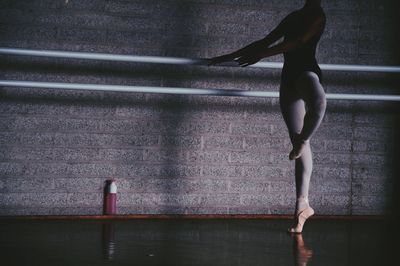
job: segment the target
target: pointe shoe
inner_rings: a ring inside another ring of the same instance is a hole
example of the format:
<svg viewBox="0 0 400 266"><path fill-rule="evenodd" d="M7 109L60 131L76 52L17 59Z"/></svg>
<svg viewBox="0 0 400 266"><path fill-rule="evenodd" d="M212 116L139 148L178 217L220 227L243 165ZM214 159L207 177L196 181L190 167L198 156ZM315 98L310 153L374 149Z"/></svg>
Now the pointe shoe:
<svg viewBox="0 0 400 266"><path fill-rule="evenodd" d="M297 215L297 225L294 227L288 229L288 232L291 233L301 233L305 222L308 218L314 214L314 210L310 207L308 207L303 210Z"/></svg>
<svg viewBox="0 0 400 266"><path fill-rule="evenodd" d="M295 144L292 150L289 155L289 159L292 160L298 159L301 155L304 150L304 149L308 143L308 141L300 140Z"/></svg>

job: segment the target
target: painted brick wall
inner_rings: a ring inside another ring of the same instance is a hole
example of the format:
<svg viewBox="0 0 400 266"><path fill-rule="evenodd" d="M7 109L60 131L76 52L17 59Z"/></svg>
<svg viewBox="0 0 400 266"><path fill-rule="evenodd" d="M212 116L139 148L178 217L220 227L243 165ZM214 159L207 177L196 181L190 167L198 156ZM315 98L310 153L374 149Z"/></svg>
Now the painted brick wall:
<svg viewBox="0 0 400 266"><path fill-rule="evenodd" d="M103 182L110 177L116 178L118 187L118 211L122 214L184 213L193 214L293 214L295 195L293 163L286 158L291 148L277 99L256 99L232 97L160 95L152 94L75 91L26 88L0 87L0 215L67 214L101 214ZM256 1L250 0L147 1L99 0L2 0L0 4L0 46L25 48L204 58L231 51L263 37L289 12L302 6L303 1L283 0ZM395 119L399 112L395 103L330 100L322 126L311 142L315 161L310 190L310 202L318 214L350 215L387 213L393 192L395 159L394 154ZM280 70L218 67L157 65L10 56L1 55L0 79L86 83L167 86L279 91ZM318 58L320 63L390 65L399 65L396 0L390 1L322 0L328 18L326 30L319 45ZM352 73L324 71L324 88L329 92L390 94L398 91L399 75L379 73ZM279 55L266 60L282 62L283 58Z"/></svg>

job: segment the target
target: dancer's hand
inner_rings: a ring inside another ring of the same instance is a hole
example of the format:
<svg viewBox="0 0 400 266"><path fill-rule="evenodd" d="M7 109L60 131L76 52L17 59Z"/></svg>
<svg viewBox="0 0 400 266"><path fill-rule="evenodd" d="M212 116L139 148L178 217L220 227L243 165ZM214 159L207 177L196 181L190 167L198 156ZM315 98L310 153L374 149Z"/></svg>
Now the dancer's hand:
<svg viewBox="0 0 400 266"><path fill-rule="evenodd" d="M245 67L249 65L255 64L256 63L262 59L262 57L260 55L256 54L249 54L240 57L234 60L238 62L240 66Z"/></svg>
<svg viewBox="0 0 400 266"><path fill-rule="evenodd" d="M207 59L208 63L208 66L219 64L224 62L231 61L234 59L232 55L231 54L227 54L225 55L224 55Z"/></svg>

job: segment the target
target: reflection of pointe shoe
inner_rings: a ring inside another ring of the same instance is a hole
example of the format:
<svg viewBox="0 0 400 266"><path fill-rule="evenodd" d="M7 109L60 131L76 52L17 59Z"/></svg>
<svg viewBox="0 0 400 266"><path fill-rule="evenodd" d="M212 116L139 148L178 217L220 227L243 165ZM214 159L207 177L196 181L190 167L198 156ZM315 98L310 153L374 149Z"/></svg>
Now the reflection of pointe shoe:
<svg viewBox="0 0 400 266"><path fill-rule="evenodd" d="M308 143L308 141L300 140L299 141L299 142L295 144L292 150L289 155L289 159L292 160L298 159L301 155L304 150L304 149Z"/></svg>
<svg viewBox="0 0 400 266"><path fill-rule="evenodd" d="M288 232L291 233L301 233L305 222L308 218L314 214L314 210L310 207L308 207L303 210L297 215L297 225L294 227L288 229Z"/></svg>
<svg viewBox="0 0 400 266"><path fill-rule="evenodd" d="M313 253L312 249L306 247L303 239L302 234L291 234L292 237L294 241L293 243L294 253L296 264L297 265L307 265L308 261L312 258L313 254Z"/></svg>
<svg viewBox="0 0 400 266"><path fill-rule="evenodd" d="M301 261L301 259L303 263L308 261L312 256L313 254L313 250L306 248L308 247L302 246L300 247L298 247L298 260Z"/></svg>

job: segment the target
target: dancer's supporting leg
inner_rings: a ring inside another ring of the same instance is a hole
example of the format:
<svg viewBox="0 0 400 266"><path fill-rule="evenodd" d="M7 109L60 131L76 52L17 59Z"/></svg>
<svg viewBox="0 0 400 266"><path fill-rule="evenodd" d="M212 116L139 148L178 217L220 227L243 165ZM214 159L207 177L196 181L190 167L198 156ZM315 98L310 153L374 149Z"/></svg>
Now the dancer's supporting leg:
<svg viewBox="0 0 400 266"><path fill-rule="evenodd" d="M304 118L306 114L305 103L299 96L295 88L289 88L283 83L280 92L280 104L282 115L287 126L292 144L295 145L297 139L303 127L304 122ZM310 146L307 142L301 157L296 160L295 167L296 195L296 208L295 215L300 214L298 213L308 207L308 193L309 185L312 169L312 159Z"/></svg>

